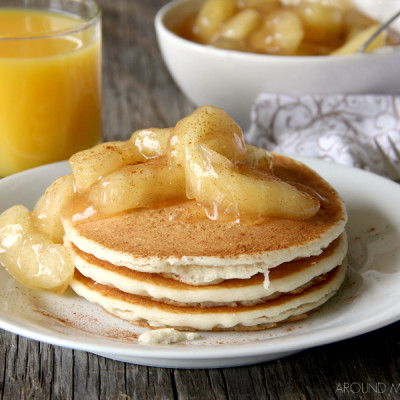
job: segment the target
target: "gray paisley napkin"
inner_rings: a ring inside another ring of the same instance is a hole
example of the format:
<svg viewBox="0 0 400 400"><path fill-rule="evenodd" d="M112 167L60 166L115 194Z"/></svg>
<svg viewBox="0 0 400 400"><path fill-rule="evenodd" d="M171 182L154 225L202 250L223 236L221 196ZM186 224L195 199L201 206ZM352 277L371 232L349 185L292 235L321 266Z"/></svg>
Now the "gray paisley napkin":
<svg viewBox="0 0 400 400"><path fill-rule="evenodd" d="M245 133L246 141L272 151L294 155L302 155L327 160L341 164L365 169L386 176L384 165L374 143L375 137L390 156L395 159L394 153L387 139L388 134L400 148L400 96L378 95L306 95L298 96L262 93L258 96L252 110L252 121L249 131Z"/></svg>

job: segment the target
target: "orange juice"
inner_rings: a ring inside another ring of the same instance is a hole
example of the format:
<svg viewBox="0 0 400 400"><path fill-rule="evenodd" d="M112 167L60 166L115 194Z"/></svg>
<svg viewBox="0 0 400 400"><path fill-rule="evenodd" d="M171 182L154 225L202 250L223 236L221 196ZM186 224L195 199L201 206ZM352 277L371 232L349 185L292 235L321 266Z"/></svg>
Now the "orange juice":
<svg viewBox="0 0 400 400"><path fill-rule="evenodd" d="M83 19L72 15L25 8L17 9L4 9L0 10L0 177L39 165L65 159L77 151L92 146L101 140L101 40L99 19L96 25L88 26Z"/></svg>

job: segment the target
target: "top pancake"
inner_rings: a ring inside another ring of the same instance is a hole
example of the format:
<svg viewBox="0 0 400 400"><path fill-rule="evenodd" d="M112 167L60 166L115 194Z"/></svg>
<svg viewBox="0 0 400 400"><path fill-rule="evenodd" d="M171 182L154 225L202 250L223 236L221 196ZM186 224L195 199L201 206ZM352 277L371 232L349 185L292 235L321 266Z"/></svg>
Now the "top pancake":
<svg viewBox="0 0 400 400"><path fill-rule="evenodd" d="M302 220L278 218L269 218L258 224L242 224L220 220L212 220L206 217L204 210L193 201L173 205L158 209L140 209L99 220L87 221L72 225L67 217L63 219L67 238L83 251L118 265L131 266L128 264L143 265L165 263L187 265L227 265L250 264L256 262L269 262L266 255L279 254L284 258L272 256L271 263L276 265L287 260L318 254L343 232L347 217L343 202L334 189L316 173L304 165L287 157L274 154L274 174L285 181L300 187L305 186L318 194L321 204L320 210L314 217Z"/></svg>

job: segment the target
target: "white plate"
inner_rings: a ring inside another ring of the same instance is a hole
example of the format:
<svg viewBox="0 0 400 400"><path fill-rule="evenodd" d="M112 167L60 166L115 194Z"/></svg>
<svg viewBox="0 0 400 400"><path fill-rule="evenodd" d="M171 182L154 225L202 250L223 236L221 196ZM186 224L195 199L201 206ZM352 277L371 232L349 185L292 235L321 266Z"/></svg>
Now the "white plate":
<svg viewBox="0 0 400 400"><path fill-rule="evenodd" d="M399 320L400 314L400 214L397 209L400 202L400 186L386 179L366 172L312 159L299 158L326 178L342 195L347 205L349 214L348 232L350 243L350 271L343 288L327 305L304 321L288 324L275 329L258 332L236 333L202 333L199 340L181 344L164 346L139 345L136 338L146 330L110 316L98 307L77 296L70 290L63 296L24 288L13 280L4 269L0 269L0 327L11 332L33 339L53 344L90 352L121 361L153 366L177 368L208 368L243 365L276 359L308 348L341 340L374 330ZM37 168L0 180L0 211L17 203L31 207L49 184L57 177L70 172L67 163L63 162Z"/></svg>

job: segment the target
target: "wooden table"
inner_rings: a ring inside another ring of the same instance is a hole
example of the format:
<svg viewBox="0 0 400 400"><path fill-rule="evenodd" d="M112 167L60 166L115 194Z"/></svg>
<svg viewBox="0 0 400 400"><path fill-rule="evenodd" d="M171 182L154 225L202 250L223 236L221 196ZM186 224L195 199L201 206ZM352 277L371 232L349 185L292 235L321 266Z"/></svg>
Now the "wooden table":
<svg viewBox="0 0 400 400"><path fill-rule="evenodd" d="M191 370L165 369L133 365L114 361L80 351L71 350L29 340L0 330L0 399L136 399L140 400L151 399L252 399L256 400L267 399L396 399L400 398L400 322L379 330L353 339L308 350L283 359L253 366L206 370ZM153 25L154 14L166 2L162 0L98 0L103 12L104 62L104 137L109 140L126 138L137 128L172 126L194 108L179 91L164 67L156 41Z"/></svg>

